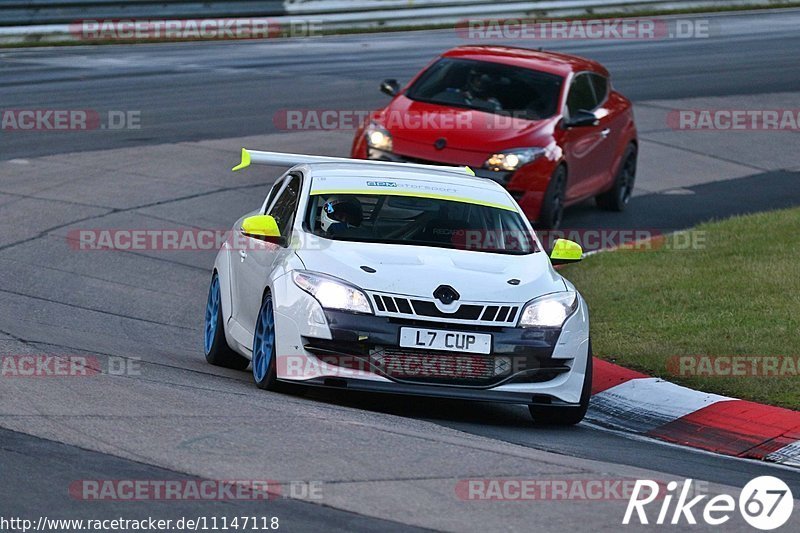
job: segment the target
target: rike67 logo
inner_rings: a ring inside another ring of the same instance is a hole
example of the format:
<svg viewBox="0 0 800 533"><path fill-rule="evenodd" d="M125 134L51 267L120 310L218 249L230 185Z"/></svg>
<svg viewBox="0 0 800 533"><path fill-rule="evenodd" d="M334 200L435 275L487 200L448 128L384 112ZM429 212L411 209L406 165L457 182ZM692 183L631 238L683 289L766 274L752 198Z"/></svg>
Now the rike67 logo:
<svg viewBox="0 0 800 533"><path fill-rule="evenodd" d="M660 493L663 485L651 480L637 480L627 506L622 523L626 525L636 520L641 524L681 524L696 525L699 518L709 525L715 526L726 524L737 511L737 501L732 495L720 494L703 501L710 495L697 495L692 498L692 479L686 479L680 487L677 481L668 482L664 495ZM747 483L740 493L738 500L738 512L749 525L760 530L774 530L785 524L791 516L794 504L792 492L786 483L774 476L760 476ZM646 507L657 500L660 504L651 507L649 516ZM657 510L656 518L652 513Z"/></svg>

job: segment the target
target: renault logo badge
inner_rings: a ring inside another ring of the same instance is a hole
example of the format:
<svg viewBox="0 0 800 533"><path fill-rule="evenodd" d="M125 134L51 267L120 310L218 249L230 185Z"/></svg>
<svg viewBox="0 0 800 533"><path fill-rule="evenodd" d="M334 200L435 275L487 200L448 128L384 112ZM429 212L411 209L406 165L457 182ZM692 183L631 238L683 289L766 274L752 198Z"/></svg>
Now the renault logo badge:
<svg viewBox="0 0 800 533"><path fill-rule="evenodd" d="M433 294L434 298L438 299L443 305L448 305L457 300L459 300L460 296L458 292L452 287L448 285L441 285L435 290Z"/></svg>

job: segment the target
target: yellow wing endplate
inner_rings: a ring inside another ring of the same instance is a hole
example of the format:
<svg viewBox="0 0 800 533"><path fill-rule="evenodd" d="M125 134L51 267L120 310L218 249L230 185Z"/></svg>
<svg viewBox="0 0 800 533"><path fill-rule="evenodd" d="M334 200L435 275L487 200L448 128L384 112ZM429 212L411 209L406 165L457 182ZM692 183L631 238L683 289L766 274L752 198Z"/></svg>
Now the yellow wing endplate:
<svg viewBox="0 0 800 533"><path fill-rule="evenodd" d="M244 148L242 148L241 155L241 162L237 165L232 168L234 172L248 167L251 163L251 157L249 152Z"/></svg>

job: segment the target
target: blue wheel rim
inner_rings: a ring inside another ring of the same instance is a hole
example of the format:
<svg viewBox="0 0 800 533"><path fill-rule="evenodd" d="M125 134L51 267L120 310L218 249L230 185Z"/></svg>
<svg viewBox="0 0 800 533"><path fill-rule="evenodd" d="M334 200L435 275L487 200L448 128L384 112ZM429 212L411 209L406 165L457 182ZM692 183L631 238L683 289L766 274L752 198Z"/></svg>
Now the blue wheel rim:
<svg viewBox="0 0 800 533"><path fill-rule="evenodd" d="M204 343L205 353L208 354L211 350L216 333L218 321L218 317L220 306L220 293L218 276L215 274L212 279L209 289L205 314L204 339Z"/></svg>
<svg viewBox="0 0 800 533"><path fill-rule="evenodd" d="M274 349L275 333L273 308L271 298L267 298L262 305L257 321L253 352L253 361L252 365L254 377L258 383L265 379L273 355Z"/></svg>

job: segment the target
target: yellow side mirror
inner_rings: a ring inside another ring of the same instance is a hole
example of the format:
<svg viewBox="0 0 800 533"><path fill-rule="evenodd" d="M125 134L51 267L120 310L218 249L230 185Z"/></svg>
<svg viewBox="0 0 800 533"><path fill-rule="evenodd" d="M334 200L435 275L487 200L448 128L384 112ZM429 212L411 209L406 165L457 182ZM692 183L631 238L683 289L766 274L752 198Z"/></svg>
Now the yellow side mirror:
<svg viewBox="0 0 800 533"><path fill-rule="evenodd" d="M241 230L244 235L274 242L276 239L280 239L281 235L280 231L274 218L269 215L255 215L243 219Z"/></svg>
<svg viewBox="0 0 800 533"><path fill-rule="evenodd" d="M582 248L578 243L565 239L558 238L555 243L550 256L552 264L562 264L580 261L582 258Z"/></svg>

